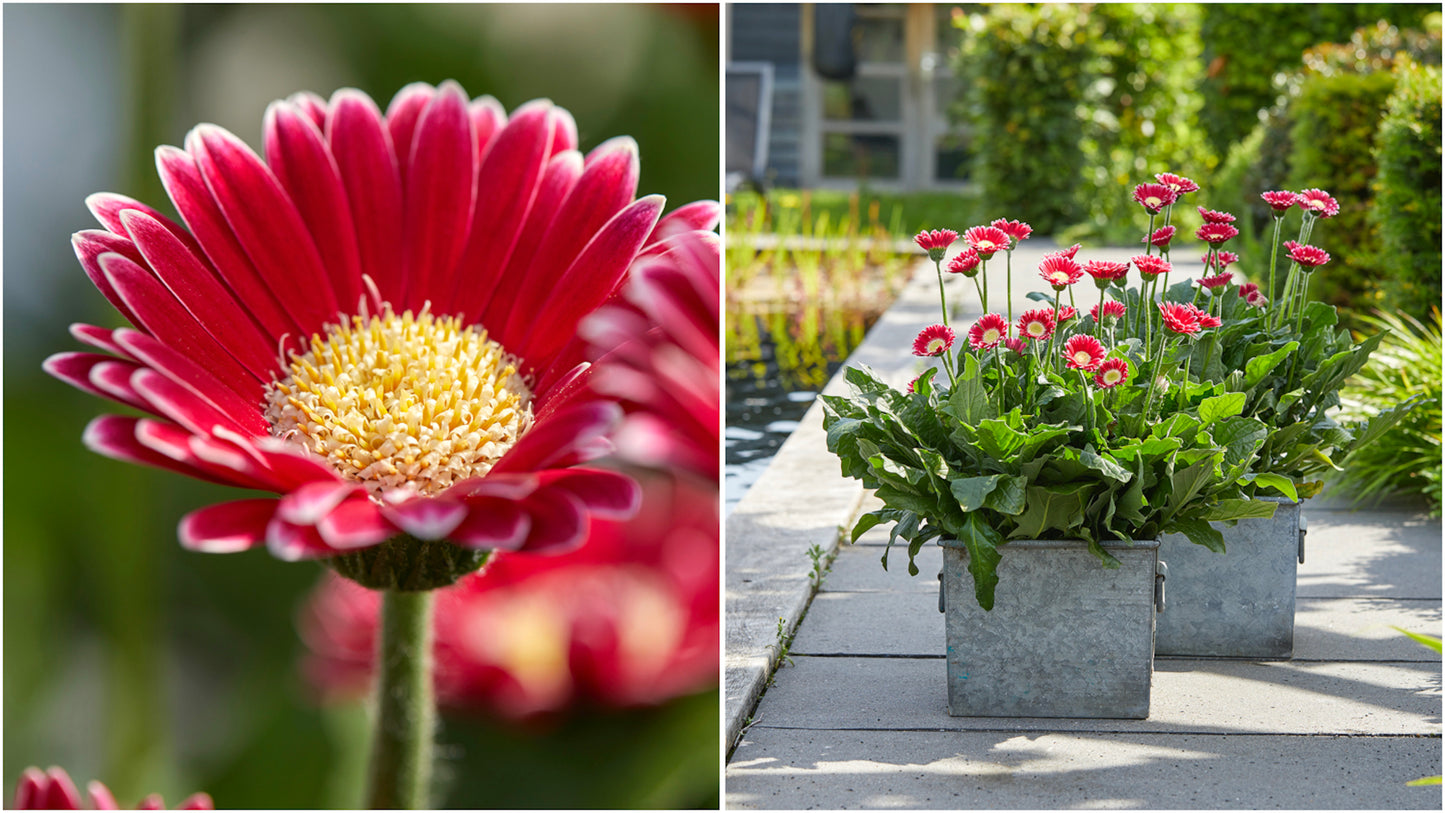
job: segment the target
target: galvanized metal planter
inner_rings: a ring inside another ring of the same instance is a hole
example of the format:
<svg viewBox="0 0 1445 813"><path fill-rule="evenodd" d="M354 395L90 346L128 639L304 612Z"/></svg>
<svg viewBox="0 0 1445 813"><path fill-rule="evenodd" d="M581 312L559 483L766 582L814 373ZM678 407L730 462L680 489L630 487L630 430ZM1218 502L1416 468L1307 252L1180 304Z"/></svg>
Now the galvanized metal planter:
<svg viewBox="0 0 1445 813"><path fill-rule="evenodd" d="M1279 504L1273 517L1240 520L1233 528L1220 522L1214 525L1224 535L1226 552L1222 555L1190 542L1184 535L1167 535L1161 538L1160 556L1170 562L1170 611L1159 619L1156 635L1156 654L1173 656L1284 659L1292 658L1297 568L1304 558L1304 522L1299 503L1280 498L1265 498Z"/></svg>
<svg viewBox="0 0 1445 813"><path fill-rule="evenodd" d="M984 612L977 603L966 550L955 540L941 540L945 552L939 608L945 612L949 709L952 716L1062 717L1142 719L1148 716L1156 606L1162 602L1163 574L1156 541L1104 543L1106 548L1122 562L1118 569L1105 569L1082 541L1013 540L1000 548L999 581L994 609Z"/></svg>

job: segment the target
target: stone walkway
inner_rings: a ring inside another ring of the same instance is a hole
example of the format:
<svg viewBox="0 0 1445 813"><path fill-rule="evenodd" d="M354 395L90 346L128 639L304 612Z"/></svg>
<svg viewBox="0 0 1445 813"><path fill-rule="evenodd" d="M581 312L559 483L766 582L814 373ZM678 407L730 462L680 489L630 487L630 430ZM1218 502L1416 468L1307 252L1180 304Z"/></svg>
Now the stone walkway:
<svg viewBox="0 0 1445 813"><path fill-rule="evenodd" d="M1390 628L1441 634L1441 526L1409 509L1348 510L1317 499L1307 504L1308 555L1299 572L1295 656L1289 663L1156 658L1150 718L1144 721L956 718L947 715L942 615L936 611L940 549L930 545L919 558L920 576L907 576L906 554L895 549L888 573L878 564L888 532L881 527L841 550L810 607L810 544L830 551L865 499L823 447L820 410L816 407L728 520L727 595L727 808L1355 808L1440 809L1440 787L1405 787L1407 780L1441 772L1440 658ZM856 355L891 380L905 382L917 371L901 351L920 325L937 320L937 290L931 266L926 266ZM756 706L778 648L779 618L784 632L797 628L789 659ZM1041 241L1015 256L1015 283L1038 289L1026 280L1049 245ZM977 303L957 285L950 295L962 323L977 317ZM1016 289L1015 313L1027 302Z"/></svg>

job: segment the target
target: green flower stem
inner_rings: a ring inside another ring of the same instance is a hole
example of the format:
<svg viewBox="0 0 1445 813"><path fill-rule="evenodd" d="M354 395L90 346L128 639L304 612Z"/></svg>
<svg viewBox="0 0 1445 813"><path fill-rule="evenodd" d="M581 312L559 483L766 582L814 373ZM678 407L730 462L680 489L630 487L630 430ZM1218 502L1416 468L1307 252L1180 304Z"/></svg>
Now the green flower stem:
<svg viewBox="0 0 1445 813"><path fill-rule="evenodd" d="M980 286L977 275L971 277L973 282L981 304L985 301L985 297Z"/></svg>
<svg viewBox="0 0 1445 813"><path fill-rule="evenodd" d="M1013 321L1012 300L1011 271L1011 265L1012 247L1007 251L1006 258L1006 290L1007 302L1006 304L1008 321L1011 325Z"/></svg>
<svg viewBox="0 0 1445 813"><path fill-rule="evenodd" d="M1274 225L1269 277L1268 297L1275 298L1275 274L1281 226L1283 215L1276 215L1274 219ZM1270 326L1277 320L1276 312L1271 312L1269 320ZM1275 310L1276 311L1281 303L1277 303Z"/></svg>
<svg viewBox="0 0 1445 813"><path fill-rule="evenodd" d="M372 809L429 809L429 798L435 718L432 678L432 623L434 595L430 590L408 592L387 590L382 597L376 724L366 805Z"/></svg>
<svg viewBox="0 0 1445 813"><path fill-rule="evenodd" d="M1179 411L1183 412L1186 408L1186 395L1187 383L1189 380L1189 368L1192 362L1192 352L1195 346L1196 342L1191 338L1186 352L1182 361L1179 391L1177 402Z"/></svg>
<svg viewBox="0 0 1445 813"><path fill-rule="evenodd" d="M980 260L980 268L979 275L982 279L981 297L983 312L989 313L988 302L987 261L987 257Z"/></svg>
<svg viewBox="0 0 1445 813"><path fill-rule="evenodd" d="M1074 308L1076 317L1077 319L1079 315L1077 307L1072 286L1067 289L1070 295L1070 302L1071 308ZM1057 319L1057 312L1056 317Z"/></svg>
<svg viewBox="0 0 1445 813"><path fill-rule="evenodd" d="M943 324L946 328L948 325L948 310L946 302L944 287L944 280L942 276L941 264L941 260L935 260L935 266L939 287Z"/></svg>
<svg viewBox="0 0 1445 813"><path fill-rule="evenodd" d="M1048 360L1050 366L1050 370L1055 370L1057 361L1055 357L1054 350L1055 342L1060 331L1057 319L1057 315L1062 291L1056 288L1054 305L1055 323L1054 328L1050 335L1049 341Z"/></svg>
<svg viewBox="0 0 1445 813"><path fill-rule="evenodd" d="M1157 285L1157 274L1141 286L1141 295L1148 289L1147 298L1141 304L1143 322L1143 329L1145 340L1145 358L1149 357L1152 347L1152 329L1153 321L1152 314L1154 302L1154 289Z"/></svg>
<svg viewBox="0 0 1445 813"><path fill-rule="evenodd" d="M1146 256L1152 255L1152 250L1153 246L1152 241L1152 236L1154 232L1154 226L1156 215L1152 213L1149 216L1149 225L1146 234L1145 244L1146 246Z"/></svg>
<svg viewBox="0 0 1445 813"><path fill-rule="evenodd" d="M1094 335L1096 339L1102 339L1101 330L1102 320L1104 317L1104 308L1106 297L1106 288L1100 286L1099 291L1099 304L1094 327Z"/></svg>

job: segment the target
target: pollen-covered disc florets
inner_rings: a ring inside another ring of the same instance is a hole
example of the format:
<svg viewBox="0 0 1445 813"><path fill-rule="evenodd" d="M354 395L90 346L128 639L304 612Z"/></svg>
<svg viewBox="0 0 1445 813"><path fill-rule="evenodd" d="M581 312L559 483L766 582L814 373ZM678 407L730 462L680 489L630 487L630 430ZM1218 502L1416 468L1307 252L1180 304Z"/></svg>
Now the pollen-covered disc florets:
<svg viewBox="0 0 1445 813"><path fill-rule="evenodd" d="M268 386L265 414L275 435L299 443L330 462L344 477L358 481L373 492L409 487L422 494L435 494L464 479L482 476L510 449L531 424L531 392L517 368L519 362L480 328L465 326L456 318L406 312L398 317L388 305L380 315L357 315L312 337L307 353L292 353L288 376Z"/></svg>

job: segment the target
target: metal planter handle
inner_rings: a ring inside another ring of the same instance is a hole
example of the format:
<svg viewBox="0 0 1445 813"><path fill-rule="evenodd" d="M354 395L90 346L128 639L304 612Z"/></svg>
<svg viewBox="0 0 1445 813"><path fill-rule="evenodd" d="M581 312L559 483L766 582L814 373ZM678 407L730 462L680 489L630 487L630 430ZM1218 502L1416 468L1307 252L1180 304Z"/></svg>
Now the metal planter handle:
<svg viewBox="0 0 1445 813"><path fill-rule="evenodd" d="M1307 521L1302 511L1299 517L1298 563L1302 565L1305 563L1305 539L1307 532Z"/></svg>
<svg viewBox="0 0 1445 813"><path fill-rule="evenodd" d="M1157 613L1163 613L1165 609L1165 584L1168 574L1168 565L1162 560L1157 562L1156 567L1155 592L1155 605Z"/></svg>

